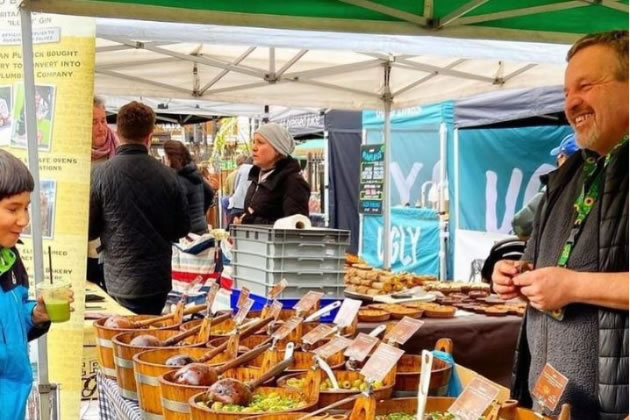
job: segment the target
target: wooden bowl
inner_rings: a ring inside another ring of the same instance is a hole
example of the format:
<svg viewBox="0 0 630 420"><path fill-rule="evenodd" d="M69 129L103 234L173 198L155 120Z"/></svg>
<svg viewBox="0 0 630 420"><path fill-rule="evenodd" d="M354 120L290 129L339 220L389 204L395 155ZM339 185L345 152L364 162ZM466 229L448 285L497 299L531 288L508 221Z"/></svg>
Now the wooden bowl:
<svg viewBox="0 0 630 420"><path fill-rule="evenodd" d="M327 390L322 390L320 387L319 396L318 408L322 408L344 399L350 396L360 393L362 391L349 389ZM389 384L390 375L388 375L384 381L384 386L374 390L373 395L378 400L387 399L391 397L394 385L393 380ZM339 383L346 381L352 382L358 379L364 379L360 373L355 371L338 370L333 372ZM296 378L300 379L305 377L306 373L298 373L287 375L280 378L277 381L278 386L288 389L297 389L288 385L287 381L292 378ZM354 403L351 402L335 408L338 409L351 409ZM321 375L323 381L328 377L322 370Z"/></svg>
<svg viewBox="0 0 630 420"><path fill-rule="evenodd" d="M390 316L391 316L389 312L381 309L366 308L360 310L358 315L359 321L364 322L383 322L389 320Z"/></svg>
<svg viewBox="0 0 630 420"><path fill-rule="evenodd" d="M202 403L206 393L202 392L191 397L188 401L191 408L190 420L231 420L242 419L248 417L266 414L271 414L264 412L229 412L213 410ZM302 392L294 389L270 387L259 387L254 390L254 394L261 393L267 395L274 393L285 397L289 397L300 400L305 402L303 406L295 409L288 410L272 413L278 415L299 411L311 411L317 403L315 399L310 400L306 400Z"/></svg>

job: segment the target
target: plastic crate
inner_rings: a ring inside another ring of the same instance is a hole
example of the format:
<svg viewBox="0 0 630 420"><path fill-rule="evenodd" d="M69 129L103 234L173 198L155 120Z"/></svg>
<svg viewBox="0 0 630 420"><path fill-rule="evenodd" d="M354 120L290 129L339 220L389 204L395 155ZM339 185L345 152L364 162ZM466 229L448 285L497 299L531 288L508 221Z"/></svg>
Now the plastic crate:
<svg viewBox="0 0 630 420"><path fill-rule="evenodd" d="M307 255L295 257L274 257L263 254L253 252L233 250L232 257L232 263L234 266L254 268L267 271L291 272L306 271L318 271L335 272L343 269L345 257L327 257L319 255Z"/></svg>
<svg viewBox="0 0 630 420"><path fill-rule="evenodd" d="M269 225L231 225L231 235L235 242L241 239L278 244L283 243L322 244L350 245L350 231L344 230L315 228L306 230L296 229L274 229Z"/></svg>
<svg viewBox="0 0 630 420"><path fill-rule="evenodd" d="M328 298L338 298L343 296L344 285L343 280L339 283L338 278L343 279L343 273L302 273L298 278L292 277L298 273L289 273L257 272L260 274L252 276L241 275L235 273L233 277L237 288L246 287L254 293L266 296L273 286L279 282L283 277L287 280L289 284L279 297L284 298L300 298L310 290L319 291L323 292ZM267 278L264 274L268 274Z"/></svg>

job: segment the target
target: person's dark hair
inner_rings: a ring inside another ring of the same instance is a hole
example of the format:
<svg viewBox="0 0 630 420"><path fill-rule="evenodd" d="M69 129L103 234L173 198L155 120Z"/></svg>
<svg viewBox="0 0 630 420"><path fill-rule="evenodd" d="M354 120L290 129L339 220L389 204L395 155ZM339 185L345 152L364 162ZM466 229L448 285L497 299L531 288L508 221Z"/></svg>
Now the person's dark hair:
<svg viewBox="0 0 630 420"><path fill-rule="evenodd" d="M618 80L623 81L628 80L629 61L628 54L629 43L627 30L620 30L586 35L574 43L567 54L567 63L579 51L590 46L597 45L604 45L614 50L618 59L618 69L615 76Z"/></svg>
<svg viewBox="0 0 630 420"><path fill-rule="evenodd" d="M178 171L192 161L192 157L190 153L183 143L177 141L171 140L167 140L164 145L164 149L165 153L169 159L170 163L170 167Z"/></svg>
<svg viewBox="0 0 630 420"><path fill-rule="evenodd" d="M117 131L120 137L129 142L138 143L142 143L147 136L152 133L156 120L154 111L148 106L136 101L133 101L120 108L117 117Z"/></svg>
<svg viewBox="0 0 630 420"><path fill-rule="evenodd" d="M25 164L13 155L3 150L0 150L0 200L26 192L32 192L34 188L34 181L32 176Z"/></svg>

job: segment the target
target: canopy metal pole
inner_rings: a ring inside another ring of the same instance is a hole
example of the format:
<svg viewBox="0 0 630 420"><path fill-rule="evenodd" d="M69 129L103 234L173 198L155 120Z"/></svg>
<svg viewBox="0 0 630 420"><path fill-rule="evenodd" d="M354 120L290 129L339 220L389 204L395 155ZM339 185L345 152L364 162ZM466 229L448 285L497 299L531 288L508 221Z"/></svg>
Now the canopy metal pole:
<svg viewBox="0 0 630 420"><path fill-rule="evenodd" d="M40 190L37 130L35 96L34 61L31 15L30 11L20 7L22 39L22 51L24 86L24 112L27 140L28 162L29 169L34 179L34 190L31 197L31 227L33 254L33 272L36 285L44 280ZM51 387L49 383L47 349L47 341L45 335L38 339L38 384L40 396L40 419L45 420L50 419L51 411L50 397Z"/></svg>
<svg viewBox="0 0 630 420"><path fill-rule="evenodd" d="M330 225L330 192L329 175L330 169L329 160L330 156L329 145L329 134L327 130L324 130L324 196L324 207L322 210L324 213L324 226L328 228Z"/></svg>
<svg viewBox="0 0 630 420"><path fill-rule="evenodd" d="M438 195L439 202L438 206L439 216L440 242L439 258L440 262L439 279L442 281L446 280L447 274L447 265L446 260L448 232L448 224L443 220L446 212L444 207L445 198L444 189L447 182L446 171L447 128L445 123L440 123L440 163L439 167L440 175Z"/></svg>
<svg viewBox="0 0 630 420"><path fill-rule="evenodd" d="M390 88L390 83L391 62L386 62L384 69L384 93L382 98L384 105L384 136L383 143L385 147L384 162L384 166L383 209L383 219L384 223L383 240L383 268L388 271L391 267L391 257L390 253L391 245L390 241L391 227L391 202L390 198L391 182L391 178L389 173L389 169L391 158L391 147L390 143L391 131L391 108L393 100Z"/></svg>

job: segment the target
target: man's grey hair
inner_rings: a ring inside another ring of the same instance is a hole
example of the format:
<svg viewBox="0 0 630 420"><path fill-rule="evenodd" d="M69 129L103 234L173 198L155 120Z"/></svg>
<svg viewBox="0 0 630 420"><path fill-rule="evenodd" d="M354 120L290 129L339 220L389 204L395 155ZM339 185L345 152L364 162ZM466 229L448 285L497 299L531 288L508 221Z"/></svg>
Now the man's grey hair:
<svg viewBox="0 0 630 420"><path fill-rule="evenodd" d="M618 68L615 74L616 79L624 82L628 80L629 63L628 52L629 45L628 40L628 30L617 30L608 32L591 34L587 35L576 41L567 54L567 63L579 51L590 46L597 45L603 45L609 47L616 53L618 60Z"/></svg>
<svg viewBox="0 0 630 420"><path fill-rule="evenodd" d="M93 107L97 107L100 108L105 109L105 101L102 97L98 96L94 96L93 101Z"/></svg>

